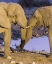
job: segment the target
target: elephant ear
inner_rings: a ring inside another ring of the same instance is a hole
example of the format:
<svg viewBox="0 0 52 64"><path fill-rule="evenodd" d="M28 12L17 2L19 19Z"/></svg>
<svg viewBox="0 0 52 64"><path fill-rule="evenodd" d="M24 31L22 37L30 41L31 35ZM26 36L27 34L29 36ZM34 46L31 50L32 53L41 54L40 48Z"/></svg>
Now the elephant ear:
<svg viewBox="0 0 52 64"><path fill-rule="evenodd" d="M50 7L42 7L40 8L39 9L40 14L41 12L43 23L45 24L43 24L45 27L50 25L51 23L52 25L52 12L51 14L52 10L50 9L48 8Z"/></svg>
<svg viewBox="0 0 52 64"><path fill-rule="evenodd" d="M13 14L16 8L16 5L12 3L9 3L9 4L6 10L7 10L8 16L13 16Z"/></svg>
<svg viewBox="0 0 52 64"><path fill-rule="evenodd" d="M0 26L6 28L11 28L10 19L8 17L4 15L0 15Z"/></svg>
<svg viewBox="0 0 52 64"><path fill-rule="evenodd" d="M51 13L48 13L48 15L47 13L43 19L44 25L45 27L51 25L52 23L52 17Z"/></svg>
<svg viewBox="0 0 52 64"><path fill-rule="evenodd" d="M0 7L3 7L6 11L6 9L8 5L8 3L4 2L0 2Z"/></svg>

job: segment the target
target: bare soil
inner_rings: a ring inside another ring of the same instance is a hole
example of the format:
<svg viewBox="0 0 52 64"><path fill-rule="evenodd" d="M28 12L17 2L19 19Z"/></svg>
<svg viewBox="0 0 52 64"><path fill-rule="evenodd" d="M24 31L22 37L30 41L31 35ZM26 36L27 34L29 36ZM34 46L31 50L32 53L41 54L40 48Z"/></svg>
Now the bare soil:
<svg viewBox="0 0 52 64"><path fill-rule="evenodd" d="M33 64L31 63L35 62L35 64L52 64L52 58L48 58L44 55L36 53L26 52L21 53L23 52L13 52L15 53L11 53L11 55L12 59L10 60L6 58L4 58L4 57L0 55L0 64L5 64L3 63L7 64L11 64L11 62L12 60L16 62L15 64L19 64L19 62L23 62L23 64Z"/></svg>

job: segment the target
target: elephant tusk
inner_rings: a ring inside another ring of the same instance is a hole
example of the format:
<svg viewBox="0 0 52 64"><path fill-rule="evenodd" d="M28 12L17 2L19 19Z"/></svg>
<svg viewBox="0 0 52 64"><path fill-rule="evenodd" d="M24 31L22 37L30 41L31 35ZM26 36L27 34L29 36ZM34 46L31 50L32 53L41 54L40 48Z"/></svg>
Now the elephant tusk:
<svg viewBox="0 0 52 64"><path fill-rule="evenodd" d="M26 28L22 27L20 28L26 29L31 27L29 26L25 27Z"/></svg>
<svg viewBox="0 0 52 64"><path fill-rule="evenodd" d="M30 26L25 27L28 28L30 28Z"/></svg>

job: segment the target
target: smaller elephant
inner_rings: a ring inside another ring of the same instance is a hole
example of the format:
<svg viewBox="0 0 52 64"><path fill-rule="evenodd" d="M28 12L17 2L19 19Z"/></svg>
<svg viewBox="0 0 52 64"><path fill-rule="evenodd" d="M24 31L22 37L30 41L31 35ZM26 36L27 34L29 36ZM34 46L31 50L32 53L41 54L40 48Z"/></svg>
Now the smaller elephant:
<svg viewBox="0 0 52 64"><path fill-rule="evenodd" d="M40 26L49 27L49 31L48 29L49 35L48 33L49 37L50 46L50 50L51 54L50 52L50 57L52 57L52 6L44 6L46 7L41 7L36 10L33 14L32 16L28 21L28 27L30 28L27 28L26 33L26 39L25 43L27 43L30 39L32 36L32 30L35 26L36 27Z"/></svg>

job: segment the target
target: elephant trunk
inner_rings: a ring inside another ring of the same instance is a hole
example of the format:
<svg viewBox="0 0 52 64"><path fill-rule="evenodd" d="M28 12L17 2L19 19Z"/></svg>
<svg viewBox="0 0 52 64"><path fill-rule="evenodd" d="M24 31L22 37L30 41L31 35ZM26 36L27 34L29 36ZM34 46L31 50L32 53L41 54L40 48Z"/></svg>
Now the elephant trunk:
<svg viewBox="0 0 52 64"><path fill-rule="evenodd" d="M33 17L31 17L28 21L28 26L33 27L35 27L37 22L37 19Z"/></svg>
<svg viewBox="0 0 52 64"><path fill-rule="evenodd" d="M22 51L25 44L26 36L26 30L28 29L24 28L24 25L22 29L21 27L21 42L20 46L21 50Z"/></svg>
<svg viewBox="0 0 52 64"><path fill-rule="evenodd" d="M37 20L36 18L32 17L28 20L28 24L27 22L28 26L26 30L26 36L25 43L26 43L31 39L32 35L32 31L34 26L36 26Z"/></svg>
<svg viewBox="0 0 52 64"><path fill-rule="evenodd" d="M20 46L22 52L23 50L23 48L26 43L31 39L32 35L32 29L34 28L31 27L26 29L21 28L21 43Z"/></svg>
<svg viewBox="0 0 52 64"><path fill-rule="evenodd" d="M33 27L29 27L31 28L27 28L26 31L26 36L25 43L26 43L31 39L32 35L32 31Z"/></svg>
<svg viewBox="0 0 52 64"><path fill-rule="evenodd" d="M16 21L18 25L22 28L26 28L27 26L27 19L23 20L25 19L21 20L20 18L18 19L17 17Z"/></svg>

